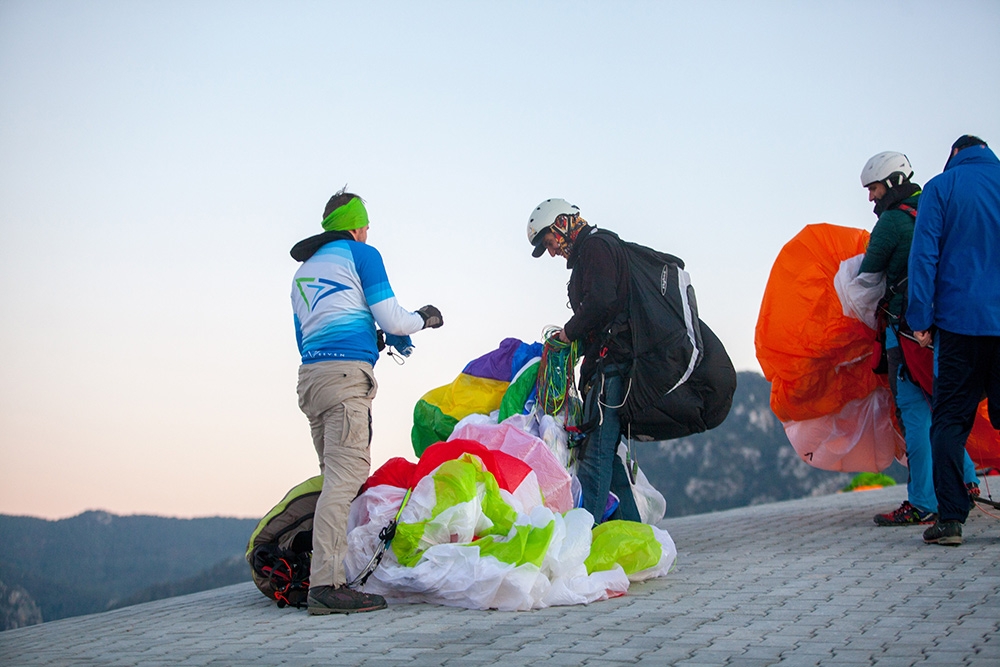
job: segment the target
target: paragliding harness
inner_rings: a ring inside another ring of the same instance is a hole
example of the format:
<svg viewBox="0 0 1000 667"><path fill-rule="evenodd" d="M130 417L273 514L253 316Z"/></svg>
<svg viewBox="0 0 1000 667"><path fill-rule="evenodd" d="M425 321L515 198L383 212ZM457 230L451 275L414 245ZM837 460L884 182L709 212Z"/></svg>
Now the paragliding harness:
<svg viewBox="0 0 1000 667"><path fill-rule="evenodd" d="M246 554L254 582L264 595L275 600L279 608L287 606L301 608L307 605L312 549L312 531L315 508L322 486L322 476L316 476L290 490L279 504L274 507L258 524L250 539ZM410 496L408 490L393 520L380 531L378 547L367 566L347 585L351 587L363 585L379 565L395 534L399 518Z"/></svg>
<svg viewBox="0 0 1000 667"><path fill-rule="evenodd" d="M276 602L279 608L289 606L300 608L305 606L308 592L312 547L312 528L316 503L322 487L322 476L316 476L291 489L279 503L260 521L252 534L247 547L246 558L251 567L252 579L262 593Z"/></svg>
<svg viewBox="0 0 1000 667"><path fill-rule="evenodd" d="M276 601L278 608L289 606L300 608L305 607L309 584L311 540L311 530L308 538L310 543L307 551L284 550L272 545L263 545L254 552L251 566L256 574L262 578L260 582L254 577L255 582L264 593Z"/></svg>
<svg viewBox="0 0 1000 667"><path fill-rule="evenodd" d="M887 287L886 293L877 304L877 332L872 367L875 374L888 374L888 363L886 349L886 328L892 326L897 335L902 358L902 368L912 382L917 385L930 397L933 392L933 346L921 347L915 337L912 329L906 321L908 275L903 277L896 283ZM902 296L902 304L898 318L890 314L888 308L890 302L897 294ZM897 208L916 219L917 211L914 207L901 203Z"/></svg>
<svg viewBox="0 0 1000 667"><path fill-rule="evenodd" d="M884 375L888 374L888 361L886 343L886 328L888 325L888 316L884 307L888 302L887 298L883 297L878 303L876 311L876 335L873 347L871 362L872 372L879 375Z"/></svg>
<svg viewBox="0 0 1000 667"><path fill-rule="evenodd" d="M933 393L933 346L921 347L905 318L905 312L907 300L907 287L908 277L903 277L900 281L888 288L887 293L879 302L877 308L878 332L875 344L881 348L881 360L877 365L873 362L873 371L878 374L888 374L887 354L885 348L886 336L885 331L887 327L892 327L896 334L902 358L901 366L911 382L917 385L930 397ZM897 294L902 294L903 304L900 315L896 319L888 311L888 302Z"/></svg>
<svg viewBox="0 0 1000 667"><path fill-rule="evenodd" d="M627 328L630 332L631 360L621 371L626 381L625 395L621 407L621 418L631 440L667 440L705 431L720 425L729 412L736 383L735 371L722 343L699 317L693 285L681 258L634 243L624 241L610 231L598 230L593 233L616 239L624 251L629 279L628 305L615 318L605 336L596 376L601 377L605 371L608 350L612 340ZM583 428L591 428L596 424L588 423Z"/></svg>

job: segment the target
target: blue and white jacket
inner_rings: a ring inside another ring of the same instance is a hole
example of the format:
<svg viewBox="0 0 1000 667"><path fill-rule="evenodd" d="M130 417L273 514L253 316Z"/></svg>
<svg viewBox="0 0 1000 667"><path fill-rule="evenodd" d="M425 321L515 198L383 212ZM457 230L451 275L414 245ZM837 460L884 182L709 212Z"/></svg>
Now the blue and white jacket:
<svg viewBox="0 0 1000 667"><path fill-rule="evenodd" d="M408 335L423 328L424 318L418 313L407 311L398 305L387 276L381 255L375 248L335 232L318 235L304 241L292 249L292 256L304 262L294 276L291 294L297 343L303 364L340 360L366 361L374 366L378 358L376 324L385 332L398 335ZM332 237L336 239L322 244L317 243ZM311 243L312 247L300 250Z"/></svg>
<svg viewBox="0 0 1000 667"><path fill-rule="evenodd" d="M949 332L975 336L1000 336L1000 161L988 147L973 146L959 151L947 164L943 173L930 180L923 190L909 257L909 273L907 321L915 331L927 330L933 324Z"/></svg>

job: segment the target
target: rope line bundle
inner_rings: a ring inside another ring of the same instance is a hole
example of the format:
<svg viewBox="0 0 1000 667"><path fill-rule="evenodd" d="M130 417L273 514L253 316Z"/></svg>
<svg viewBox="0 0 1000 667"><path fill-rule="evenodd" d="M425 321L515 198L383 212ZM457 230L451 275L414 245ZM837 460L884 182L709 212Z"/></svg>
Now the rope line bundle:
<svg viewBox="0 0 1000 667"><path fill-rule="evenodd" d="M542 354L537 383L538 403L545 414L563 417L565 427L575 427L582 421L582 404L575 382L575 368L579 360L579 347L577 342L565 343L554 336L560 329L551 326L543 332L544 346Z"/></svg>

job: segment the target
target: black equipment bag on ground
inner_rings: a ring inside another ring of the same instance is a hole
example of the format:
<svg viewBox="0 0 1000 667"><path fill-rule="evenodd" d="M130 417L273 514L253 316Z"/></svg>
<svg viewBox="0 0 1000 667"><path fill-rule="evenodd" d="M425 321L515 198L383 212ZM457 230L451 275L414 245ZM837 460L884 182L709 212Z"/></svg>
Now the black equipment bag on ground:
<svg viewBox="0 0 1000 667"><path fill-rule="evenodd" d="M633 358L627 395L621 413L629 436L638 440L667 440L705 431L721 424L729 412L736 385L735 369L721 341L698 316L694 289L681 259L634 243L622 241L629 267L630 285L628 313L632 336Z"/></svg>
<svg viewBox="0 0 1000 667"><path fill-rule="evenodd" d="M253 581L264 595L276 601L279 606L305 607L308 591L312 549L312 531L315 508L323 483L323 476L315 476L291 489L279 503L261 519L251 536L246 551L246 558L251 567Z"/></svg>

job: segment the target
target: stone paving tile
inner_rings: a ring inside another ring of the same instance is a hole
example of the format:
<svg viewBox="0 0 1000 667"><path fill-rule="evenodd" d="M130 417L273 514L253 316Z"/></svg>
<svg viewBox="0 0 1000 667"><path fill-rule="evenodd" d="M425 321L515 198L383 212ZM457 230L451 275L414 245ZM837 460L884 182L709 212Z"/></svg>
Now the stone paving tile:
<svg viewBox="0 0 1000 667"><path fill-rule="evenodd" d="M908 667L917 664L925 659L922 655L918 657L908 656L891 656L883 654L873 656L872 667Z"/></svg>
<svg viewBox="0 0 1000 667"><path fill-rule="evenodd" d="M953 549L921 544L920 530L877 528L870 517L902 502L905 487L808 499L663 521L681 553L677 567L665 578L633 585L627 596L589 605L515 613L466 610L426 604L393 604L383 613L312 617L302 610L278 609L248 584L0 633L0 665L202 666L407 664L422 667L441 665L707 665L875 665L891 667L918 665L1000 666L1000 521L974 511L965 527L965 544Z"/></svg>

